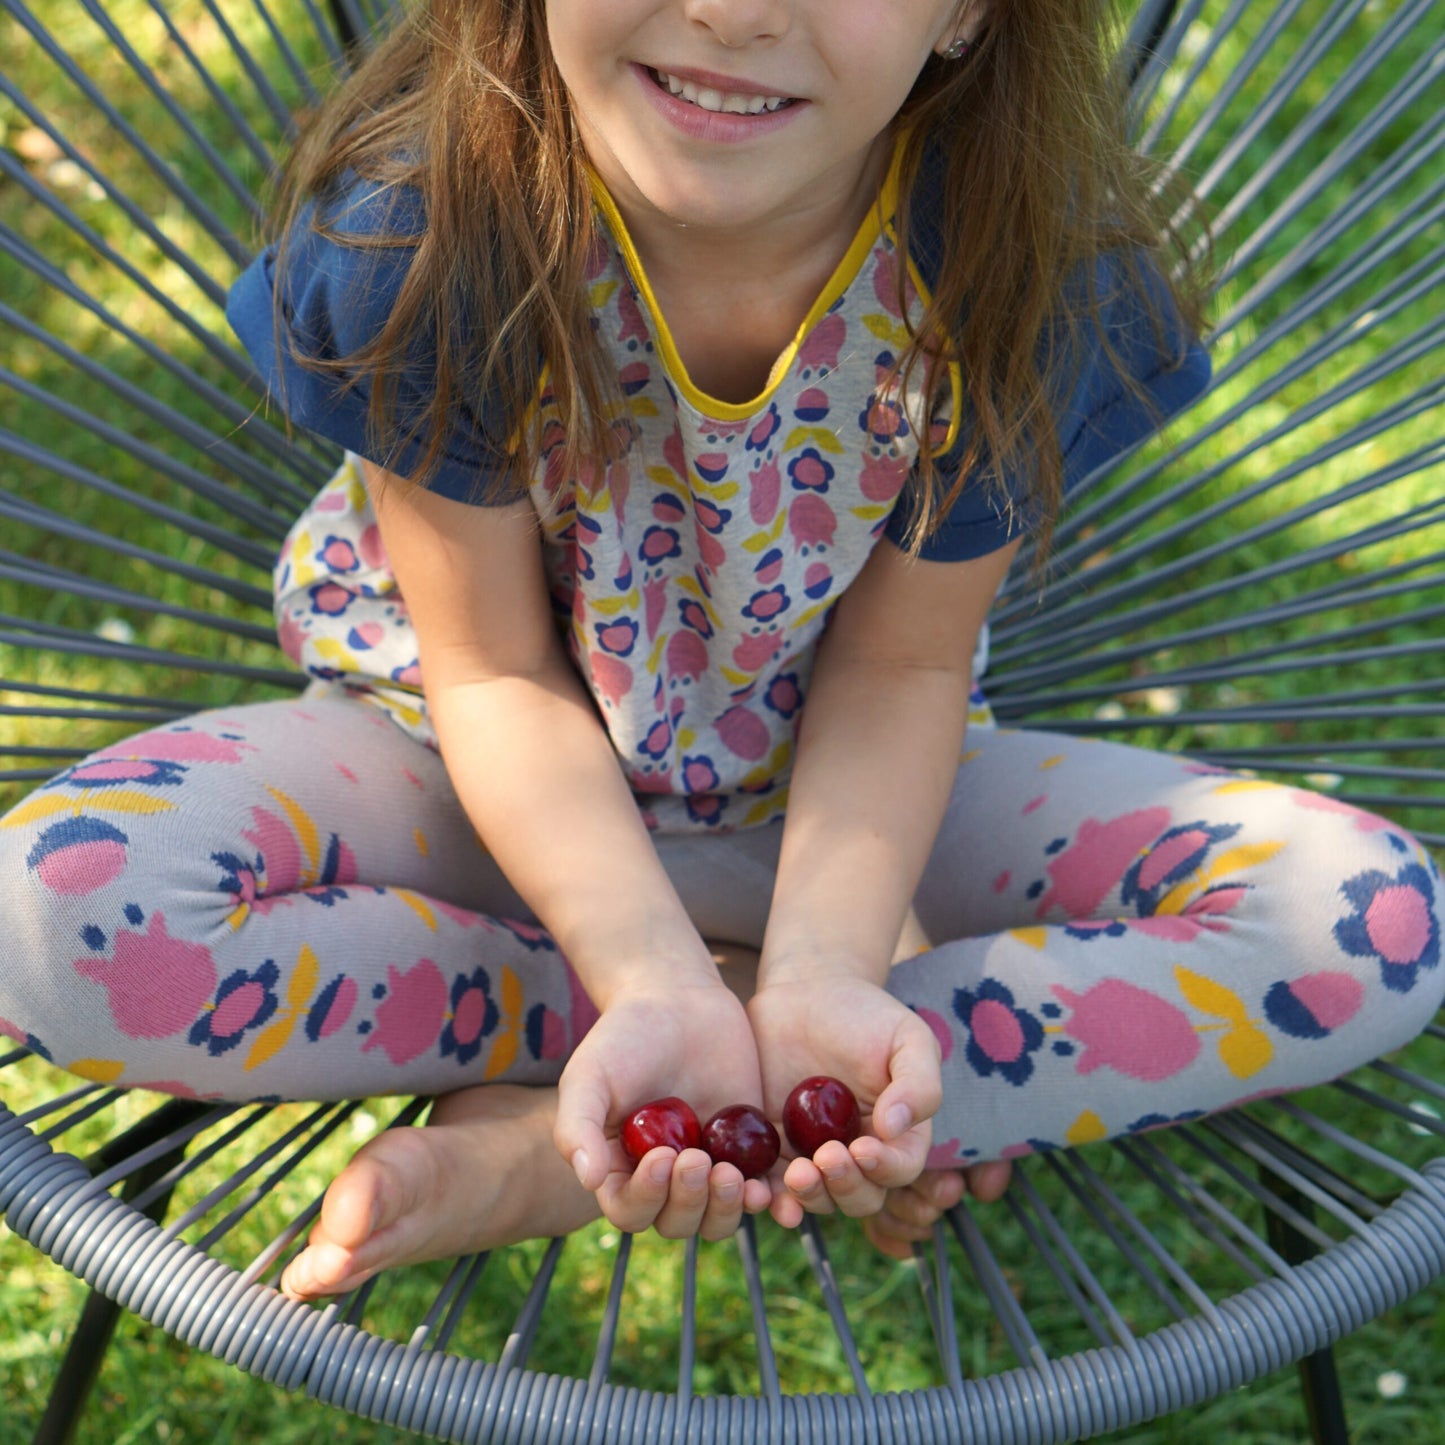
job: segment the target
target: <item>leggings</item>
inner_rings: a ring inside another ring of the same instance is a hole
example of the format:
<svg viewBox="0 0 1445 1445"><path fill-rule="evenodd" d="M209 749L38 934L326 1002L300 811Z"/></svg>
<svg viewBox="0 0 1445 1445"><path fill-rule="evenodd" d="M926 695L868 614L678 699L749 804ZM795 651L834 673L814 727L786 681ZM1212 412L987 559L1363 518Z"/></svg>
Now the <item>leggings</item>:
<svg viewBox="0 0 1445 1445"><path fill-rule="evenodd" d="M551 1083L596 1013L562 955L491 859L459 806L440 757L365 703L336 694L211 712L115 744L49 781L0 821L1 1032L87 1079L199 1098L283 1100L439 1093L487 1081ZM1419 844L1395 825L1324 797L1130 747L1024 731L971 732L948 809L915 900L931 949L894 965L889 987L933 1027L943 1054L944 1103L934 1122L933 1166L1015 1156L1141 1130L1330 1079L1408 1041L1433 1018L1443 991L1441 872ZM668 874L703 937L759 947L767 918L781 829L773 826L722 835L654 836Z"/></svg>

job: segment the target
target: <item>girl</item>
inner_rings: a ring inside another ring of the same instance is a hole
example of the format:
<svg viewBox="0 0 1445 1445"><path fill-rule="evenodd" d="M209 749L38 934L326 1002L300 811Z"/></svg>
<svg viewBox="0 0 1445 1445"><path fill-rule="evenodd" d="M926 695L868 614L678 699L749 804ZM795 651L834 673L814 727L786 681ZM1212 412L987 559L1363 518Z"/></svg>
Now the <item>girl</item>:
<svg viewBox="0 0 1445 1445"><path fill-rule="evenodd" d="M236 283L229 318L289 417L348 449L347 462L292 530L275 574L281 643L316 679L304 699L210 713L115 746L59 776L5 820L9 921L23 941L0 992L1 1027L78 1073L179 1093L231 1098L437 1093L431 1127L381 1136L331 1186L310 1246L284 1278L300 1298L348 1289L380 1267L567 1229L601 1212L623 1229L723 1237L747 1211L844 1210L896 1254L964 1191L997 1195L1012 1156L1132 1131L1333 1076L1413 1036L1440 1003L1440 875L1418 844L1390 824L1307 794L1124 748L993 729L971 687L988 607L1028 533L1039 555L1068 486L1146 436L1206 385L1196 308L1142 164L1127 152L1104 27L1093 0L428 0L314 119L287 172L278 240ZM620 1117L644 1099L680 1093L700 1111L751 1101L776 1118L792 1084L813 1072L842 1076L861 1097L867 1133L749 1182L697 1151L654 1150L634 1172L616 1142Z"/></svg>

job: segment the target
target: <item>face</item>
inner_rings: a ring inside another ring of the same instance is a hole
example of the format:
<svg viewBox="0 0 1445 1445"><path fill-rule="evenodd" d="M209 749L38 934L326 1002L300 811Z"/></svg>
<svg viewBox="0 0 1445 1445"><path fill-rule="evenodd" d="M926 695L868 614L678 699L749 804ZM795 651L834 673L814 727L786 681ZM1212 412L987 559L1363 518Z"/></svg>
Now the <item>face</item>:
<svg viewBox="0 0 1445 1445"><path fill-rule="evenodd" d="M889 127L930 55L973 33L956 0L590 0L544 0L551 44L588 157L631 223L648 214L697 228L742 233L833 204L847 205L886 155Z"/></svg>

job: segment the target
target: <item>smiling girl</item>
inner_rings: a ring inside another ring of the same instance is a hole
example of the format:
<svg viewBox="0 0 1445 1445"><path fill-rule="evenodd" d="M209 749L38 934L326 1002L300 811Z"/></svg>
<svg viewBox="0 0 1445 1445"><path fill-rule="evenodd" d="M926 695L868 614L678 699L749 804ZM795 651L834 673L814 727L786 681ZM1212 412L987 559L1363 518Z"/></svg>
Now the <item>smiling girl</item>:
<svg viewBox="0 0 1445 1445"><path fill-rule="evenodd" d="M622 1229L724 1237L747 1211L845 1210L896 1254L962 1195L997 1196L1014 1155L1103 1138L1334 1076L1419 1031L1439 1003L1440 876L1416 842L1380 819L1173 757L994 727L978 689L988 609L1026 537L1038 562L1067 493L1201 393L1208 376L1186 246L1162 221L1176 206L1126 144L1108 26L1096 0L430 0L417 6L310 123L287 168L273 243L235 284L228 315L283 410L348 456L293 529L275 571L281 643L314 678L305 699L227 710L134 738L63 774L7 821L21 915L39 965L4 979L6 1030L125 1083L227 1098L438 1094L430 1125L373 1140L331 1186L310 1244L284 1280L302 1298L342 1291L384 1266L565 1230L603 1213ZM681 1094L702 1114L742 1101L777 1117L792 1085L818 1072L847 1080L863 1103L865 1134L750 1181L697 1150L654 1149L634 1171L617 1140L621 1118L644 1099ZM81 836L106 784L153 802Z"/></svg>

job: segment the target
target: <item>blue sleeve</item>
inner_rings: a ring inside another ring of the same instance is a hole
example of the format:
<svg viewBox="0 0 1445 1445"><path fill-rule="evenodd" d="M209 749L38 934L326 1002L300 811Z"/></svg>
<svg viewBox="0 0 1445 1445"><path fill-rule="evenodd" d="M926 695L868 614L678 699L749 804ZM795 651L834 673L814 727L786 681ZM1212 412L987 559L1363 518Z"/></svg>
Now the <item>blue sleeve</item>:
<svg viewBox="0 0 1445 1445"><path fill-rule="evenodd" d="M419 236L426 226L421 200L415 191L381 187L353 176L340 195L308 202L296 219L279 273L275 243L261 252L235 282L227 298L226 317L254 362L271 397L294 423L402 476L414 474L426 452L428 437L417 432L434 392L435 346L423 337L412 344L394 390L394 444L379 444L368 432L369 380L334 371L315 371L297 362L293 347L309 358L330 362L354 354L378 337L395 304L414 254L414 246L371 247L347 243L346 237ZM524 493L517 485L500 492L496 483L508 470L504 425L494 407L458 403L451 412L436 469L426 480L429 490L465 502L505 502ZM314 226L318 205L326 228L335 236L322 235Z"/></svg>
<svg viewBox="0 0 1445 1445"><path fill-rule="evenodd" d="M1116 256L1105 254L1095 262L1095 284L1108 348L1090 323L1081 326L1077 343L1087 354L1059 373L1071 381L1055 406L1057 434L1062 454L1064 499L1079 481L1160 429L1165 421L1203 393L1211 377L1210 357L1198 339L1187 334L1174 312L1158 271L1147 271L1142 286L1128 282ZM987 555L1029 531L1035 519L1027 502L1027 478L1012 472L990 479L986 460L980 463L938 530L925 541L919 555L927 560L956 561ZM884 533L901 547L913 513L906 487ZM942 482L952 485L968 438L962 425L954 447L937 461ZM1156 322L1148 303L1152 300L1163 322Z"/></svg>

